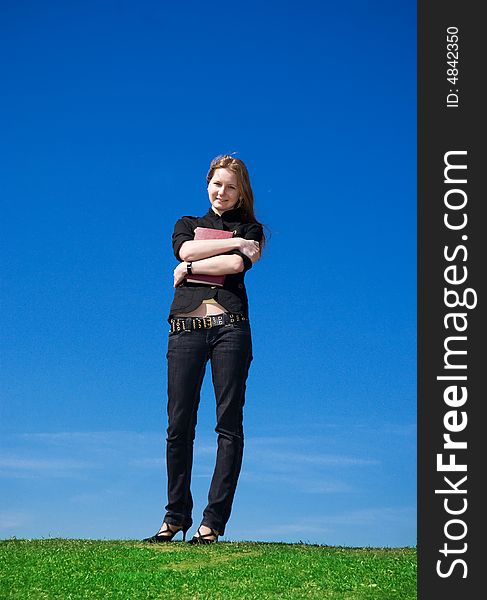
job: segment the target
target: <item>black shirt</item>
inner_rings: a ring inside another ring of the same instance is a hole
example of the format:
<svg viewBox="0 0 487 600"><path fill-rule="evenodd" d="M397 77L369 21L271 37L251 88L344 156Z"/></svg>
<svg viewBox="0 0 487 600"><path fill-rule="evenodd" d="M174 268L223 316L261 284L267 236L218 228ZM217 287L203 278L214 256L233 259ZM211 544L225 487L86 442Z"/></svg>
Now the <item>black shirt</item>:
<svg viewBox="0 0 487 600"><path fill-rule="evenodd" d="M239 273L226 275L223 288L201 284L187 283L185 279L175 290L174 298L170 310L169 319L175 314L191 312L199 306L203 300L213 298L227 310L233 313L239 313L248 316L248 301L244 281L245 272L252 267L252 260L237 249L220 254L235 254L240 255L244 263L244 270ZM205 227L235 232L234 236L261 242L263 233L261 224L244 222L241 209L233 209L223 212L221 216L217 215L211 208L203 217L184 216L176 222L173 233L172 240L175 257L180 261L179 251L184 241L194 240L194 231L196 227Z"/></svg>

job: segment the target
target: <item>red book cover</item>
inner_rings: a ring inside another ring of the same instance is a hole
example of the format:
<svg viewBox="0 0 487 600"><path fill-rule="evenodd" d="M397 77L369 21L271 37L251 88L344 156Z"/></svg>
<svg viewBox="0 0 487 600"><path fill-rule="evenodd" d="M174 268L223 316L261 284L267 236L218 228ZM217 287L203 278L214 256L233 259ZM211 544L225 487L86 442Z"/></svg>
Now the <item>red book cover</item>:
<svg viewBox="0 0 487 600"><path fill-rule="evenodd" d="M234 232L209 228L197 227L195 230L194 240L215 239L224 239L234 237ZM208 275L200 274L198 275L195 274L186 276L186 281L192 283L198 283L210 285L214 285L220 287L224 286L225 275Z"/></svg>

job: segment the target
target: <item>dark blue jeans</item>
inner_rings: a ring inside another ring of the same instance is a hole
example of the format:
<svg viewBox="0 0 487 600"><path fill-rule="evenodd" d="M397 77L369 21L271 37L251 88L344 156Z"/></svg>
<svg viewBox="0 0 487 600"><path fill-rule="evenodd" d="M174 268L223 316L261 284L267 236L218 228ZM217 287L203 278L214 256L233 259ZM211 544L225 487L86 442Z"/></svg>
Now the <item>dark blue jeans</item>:
<svg viewBox="0 0 487 600"><path fill-rule="evenodd" d="M201 387L207 362L211 361L212 378L216 399L218 446L215 466L208 497L208 503L203 513L202 524L215 529L222 535L230 515L242 461L244 443L243 426L243 408L245 400L246 381L252 357L252 345L250 325L247 320L236 323L218 326L208 329L182 331L169 334L167 358L168 362L168 414L167 447L168 502L164 520L170 524L188 527L192 525L193 500L190 489L195 431Z"/></svg>

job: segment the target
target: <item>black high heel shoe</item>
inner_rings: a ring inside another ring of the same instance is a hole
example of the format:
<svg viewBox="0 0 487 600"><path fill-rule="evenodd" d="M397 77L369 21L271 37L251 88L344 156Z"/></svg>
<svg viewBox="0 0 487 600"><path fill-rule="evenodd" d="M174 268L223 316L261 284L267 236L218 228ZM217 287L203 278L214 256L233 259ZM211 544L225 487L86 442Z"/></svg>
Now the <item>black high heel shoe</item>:
<svg viewBox="0 0 487 600"><path fill-rule="evenodd" d="M218 531L211 528L209 533L203 534L200 531L200 526L197 531L197 535L193 536L193 538L187 543L192 544L209 544L217 542L219 534Z"/></svg>
<svg viewBox="0 0 487 600"><path fill-rule="evenodd" d="M158 543L171 542L175 536L179 531L183 531L183 542L186 538L186 533L190 527L177 526L173 526L177 529L173 529L170 524L164 522L165 528L161 531L154 535L148 538L143 539L144 542L153 543Z"/></svg>

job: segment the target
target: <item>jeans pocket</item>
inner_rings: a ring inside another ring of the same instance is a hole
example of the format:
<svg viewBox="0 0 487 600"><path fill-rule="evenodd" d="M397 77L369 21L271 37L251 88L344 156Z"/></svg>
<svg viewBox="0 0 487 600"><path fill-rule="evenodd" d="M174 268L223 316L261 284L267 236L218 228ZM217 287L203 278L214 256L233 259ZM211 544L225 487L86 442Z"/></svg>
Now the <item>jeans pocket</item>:
<svg viewBox="0 0 487 600"><path fill-rule="evenodd" d="M192 331L188 330L181 329L178 331L173 331L169 330L168 336L170 340L171 339L181 336L183 334L188 334Z"/></svg>
<svg viewBox="0 0 487 600"><path fill-rule="evenodd" d="M251 330L250 327L250 323L247 319L247 321L240 321L232 323L229 323L225 325L225 329L239 331L250 334Z"/></svg>

